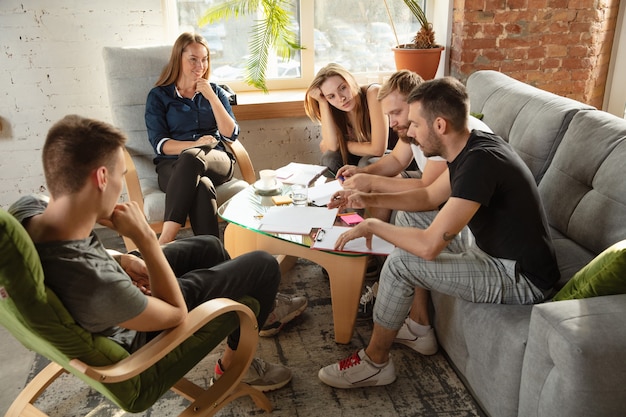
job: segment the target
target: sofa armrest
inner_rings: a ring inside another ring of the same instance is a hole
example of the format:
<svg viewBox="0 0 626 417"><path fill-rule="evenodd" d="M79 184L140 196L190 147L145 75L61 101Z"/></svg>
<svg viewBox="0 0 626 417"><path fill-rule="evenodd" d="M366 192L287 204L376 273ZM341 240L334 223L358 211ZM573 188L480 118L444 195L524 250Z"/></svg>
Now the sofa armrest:
<svg viewBox="0 0 626 417"><path fill-rule="evenodd" d="M608 416L621 415L626 408L626 330L624 323L626 315L626 294L567 301L550 302L534 306L531 317L529 336L522 369L519 407L519 416L552 416L557 415L578 416Z"/></svg>

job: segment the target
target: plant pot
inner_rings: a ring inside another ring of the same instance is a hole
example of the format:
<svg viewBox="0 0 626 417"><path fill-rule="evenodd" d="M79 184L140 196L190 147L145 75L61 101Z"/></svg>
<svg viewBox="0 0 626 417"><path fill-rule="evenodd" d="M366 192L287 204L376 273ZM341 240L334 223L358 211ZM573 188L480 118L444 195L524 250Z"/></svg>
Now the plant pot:
<svg viewBox="0 0 626 417"><path fill-rule="evenodd" d="M407 69L419 74L425 80L430 80L434 78L436 74L439 65L441 54L445 47L441 46L436 48L424 49L417 49L407 48L406 44L393 48L395 61L397 70Z"/></svg>

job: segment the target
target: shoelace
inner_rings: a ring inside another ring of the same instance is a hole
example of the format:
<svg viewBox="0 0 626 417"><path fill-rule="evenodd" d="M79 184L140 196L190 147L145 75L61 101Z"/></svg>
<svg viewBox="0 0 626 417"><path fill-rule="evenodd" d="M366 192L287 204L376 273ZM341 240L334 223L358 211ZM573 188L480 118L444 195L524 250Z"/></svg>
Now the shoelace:
<svg viewBox="0 0 626 417"><path fill-rule="evenodd" d="M366 286L366 292L361 296L360 300L360 304L365 304L372 301L374 297L373 289L370 286Z"/></svg>
<svg viewBox="0 0 626 417"><path fill-rule="evenodd" d="M264 375L266 366L265 367L265 362L263 359L259 358L254 358L252 362L251 363L250 367L254 369L258 375L262 377Z"/></svg>
<svg viewBox="0 0 626 417"><path fill-rule="evenodd" d="M277 305L279 301L283 302L287 304L291 304L292 300L288 295L280 294L282 293L277 293L276 298Z"/></svg>
<svg viewBox="0 0 626 417"><path fill-rule="evenodd" d="M262 376L265 372L265 361L260 358L254 358L251 363L250 368L254 368L254 369L259 376ZM225 371L222 366L221 359L218 359L215 368L214 375L215 379L219 379Z"/></svg>
<svg viewBox="0 0 626 417"><path fill-rule="evenodd" d="M358 352L355 352L355 353L339 362L339 369L342 370L346 369L353 366L360 364L361 360L358 354Z"/></svg>

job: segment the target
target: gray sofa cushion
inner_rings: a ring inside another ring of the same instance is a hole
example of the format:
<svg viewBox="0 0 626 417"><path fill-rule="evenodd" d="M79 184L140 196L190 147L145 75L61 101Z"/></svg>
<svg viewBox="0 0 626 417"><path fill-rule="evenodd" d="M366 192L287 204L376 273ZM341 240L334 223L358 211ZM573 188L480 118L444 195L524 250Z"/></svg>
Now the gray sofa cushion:
<svg viewBox="0 0 626 417"><path fill-rule="evenodd" d="M626 344L626 327L623 323L626 312L626 294L585 299L555 302L534 306L530 322L530 333L521 376L521 387L519 403L519 417L554 416L621 416L626 408L626 362L623 357Z"/></svg>
<svg viewBox="0 0 626 417"><path fill-rule="evenodd" d="M473 303L447 295L431 292L435 312L434 323L439 344L446 352L452 363L481 406L490 416L507 417L517 416L521 372L528 336L531 306L525 305L509 305Z"/></svg>
<svg viewBox="0 0 626 417"><path fill-rule="evenodd" d="M511 144L530 169L538 184L541 180L553 157L573 116L581 109L594 109L591 106L541 90L524 83L515 82L507 75L494 71L479 71L470 75L467 81L467 87L471 100L471 112L484 114L483 120L493 131Z"/></svg>
<svg viewBox="0 0 626 417"><path fill-rule="evenodd" d="M563 275L562 281L567 280L595 256L613 244L626 238L626 133L626 121L604 112L584 110L574 116L550 167L539 185L539 189L550 225L559 233L555 233L555 247L559 239L568 238L571 242L556 247L559 265Z"/></svg>
<svg viewBox="0 0 626 417"><path fill-rule="evenodd" d="M580 245L557 230L551 227L551 234L553 243L557 256L557 260L560 273L560 278L553 288L558 292L568 280L585 265L589 262L597 255Z"/></svg>

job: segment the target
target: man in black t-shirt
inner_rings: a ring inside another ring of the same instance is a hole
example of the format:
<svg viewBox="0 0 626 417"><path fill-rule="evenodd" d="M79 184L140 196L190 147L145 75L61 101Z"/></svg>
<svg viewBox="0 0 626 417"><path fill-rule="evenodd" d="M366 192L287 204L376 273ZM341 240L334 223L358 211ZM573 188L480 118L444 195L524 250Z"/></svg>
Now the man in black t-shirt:
<svg viewBox="0 0 626 417"><path fill-rule="evenodd" d="M348 241L364 236L369 243L374 234L394 244L396 248L387 259L381 273L377 300L373 312L374 329L368 346L340 362L321 368L319 378L326 384L339 388L349 388L390 384L396 379L395 370L389 355L392 344L408 313L420 325L429 326L428 293L431 289L474 302L530 304L542 301L559 277L559 273L546 219L534 179L528 168L511 147L496 135L468 129L469 100L465 87L457 80L448 77L424 83L413 90L408 98L410 127L408 133L419 145L426 156L442 156L448 163L449 175L442 175L428 187L379 197L393 201L394 207L407 211L399 214L395 226L376 219L367 219L339 237L334 247L340 251ZM466 225L472 233L461 233Z"/></svg>

